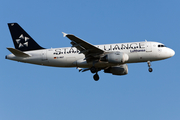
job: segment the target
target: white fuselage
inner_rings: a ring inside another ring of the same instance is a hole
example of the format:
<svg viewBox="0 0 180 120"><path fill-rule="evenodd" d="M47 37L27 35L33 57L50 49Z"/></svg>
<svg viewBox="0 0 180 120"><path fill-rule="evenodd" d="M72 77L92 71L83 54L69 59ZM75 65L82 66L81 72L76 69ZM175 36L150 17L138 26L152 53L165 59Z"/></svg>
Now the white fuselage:
<svg viewBox="0 0 180 120"><path fill-rule="evenodd" d="M18 61L22 62L35 64L48 66L59 67L75 67L90 68L92 65L92 63L87 63L85 59L85 55L81 53L74 47L67 47L65 48L58 48L48 49L36 50L24 52L30 55L30 57L18 57L12 54L6 56L7 59ZM128 63L135 63L140 62L155 61L164 59L172 57L175 53L172 49L169 48L164 46L159 46L164 44L156 42L149 42L145 41L143 42L123 43L115 44L95 45L97 47L107 52L120 51L118 52L126 53L129 57L128 61L125 62ZM95 64L95 66L100 67L106 67L111 66L113 65L107 62L99 62Z"/></svg>

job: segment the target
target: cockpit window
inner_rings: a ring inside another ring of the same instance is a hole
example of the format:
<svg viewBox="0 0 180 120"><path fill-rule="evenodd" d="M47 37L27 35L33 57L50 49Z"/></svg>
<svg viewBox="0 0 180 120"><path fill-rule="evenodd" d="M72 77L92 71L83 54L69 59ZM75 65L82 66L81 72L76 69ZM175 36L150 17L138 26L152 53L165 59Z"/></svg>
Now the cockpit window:
<svg viewBox="0 0 180 120"><path fill-rule="evenodd" d="M157 46L159 47L167 47L165 45L161 44L159 45Z"/></svg>

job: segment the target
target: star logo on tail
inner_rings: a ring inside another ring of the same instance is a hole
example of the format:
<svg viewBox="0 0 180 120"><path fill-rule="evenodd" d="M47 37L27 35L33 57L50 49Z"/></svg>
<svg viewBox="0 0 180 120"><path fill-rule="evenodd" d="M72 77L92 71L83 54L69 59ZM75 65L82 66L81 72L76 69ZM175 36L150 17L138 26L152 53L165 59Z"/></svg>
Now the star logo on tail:
<svg viewBox="0 0 180 120"><path fill-rule="evenodd" d="M19 46L19 48L26 47L28 47L28 42L29 38L24 36L22 33L17 40L16 38L16 41Z"/></svg>

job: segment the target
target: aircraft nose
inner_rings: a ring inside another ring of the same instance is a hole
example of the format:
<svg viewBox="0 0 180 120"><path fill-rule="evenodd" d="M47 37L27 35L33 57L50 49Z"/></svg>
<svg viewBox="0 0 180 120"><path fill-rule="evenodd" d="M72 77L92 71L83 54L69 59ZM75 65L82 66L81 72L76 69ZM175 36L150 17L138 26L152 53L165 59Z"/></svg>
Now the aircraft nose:
<svg viewBox="0 0 180 120"><path fill-rule="evenodd" d="M170 50L169 52L171 57L175 55L175 51L171 49Z"/></svg>

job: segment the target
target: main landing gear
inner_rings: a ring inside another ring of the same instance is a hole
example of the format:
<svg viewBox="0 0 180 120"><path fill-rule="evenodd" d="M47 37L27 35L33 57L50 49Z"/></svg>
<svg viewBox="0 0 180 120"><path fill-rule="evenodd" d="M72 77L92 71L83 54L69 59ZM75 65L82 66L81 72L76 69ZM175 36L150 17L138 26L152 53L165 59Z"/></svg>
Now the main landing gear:
<svg viewBox="0 0 180 120"><path fill-rule="evenodd" d="M93 77L95 81L98 81L99 80L99 76L97 72L98 72L98 69L93 66L93 67L90 68L91 73L95 73L95 75Z"/></svg>
<svg viewBox="0 0 180 120"><path fill-rule="evenodd" d="M148 67L149 67L148 71L150 72L154 71L153 70L151 67L150 61L147 61Z"/></svg>

